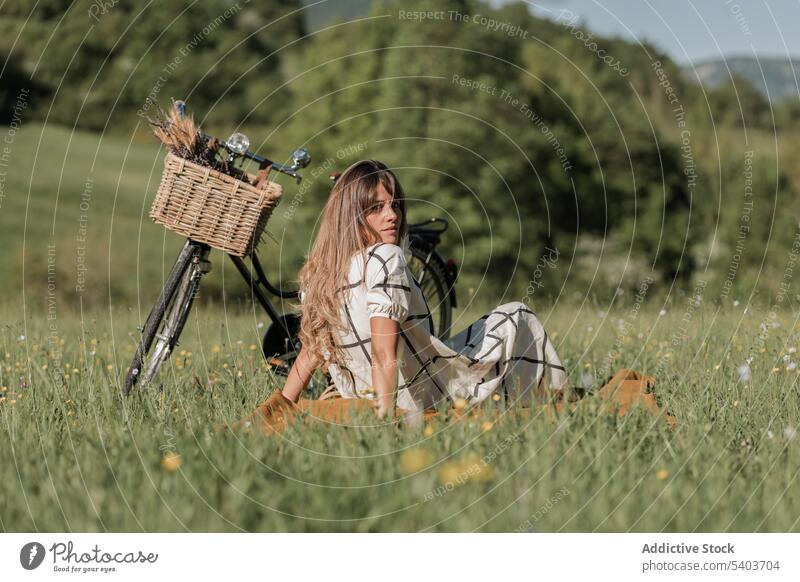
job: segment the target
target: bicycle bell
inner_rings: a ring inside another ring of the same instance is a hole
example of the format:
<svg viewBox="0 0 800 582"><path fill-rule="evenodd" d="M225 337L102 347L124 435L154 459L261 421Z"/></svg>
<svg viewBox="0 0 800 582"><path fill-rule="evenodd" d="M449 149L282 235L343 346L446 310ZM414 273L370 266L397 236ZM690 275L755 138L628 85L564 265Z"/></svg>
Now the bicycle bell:
<svg viewBox="0 0 800 582"><path fill-rule="evenodd" d="M245 154L248 150L250 146L250 140L245 134L237 132L231 135L226 142L226 148L233 153L240 156Z"/></svg>
<svg viewBox="0 0 800 582"><path fill-rule="evenodd" d="M297 148L292 154L292 169L306 168L310 164L311 160L311 156L309 152L304 148Z"/></svg>

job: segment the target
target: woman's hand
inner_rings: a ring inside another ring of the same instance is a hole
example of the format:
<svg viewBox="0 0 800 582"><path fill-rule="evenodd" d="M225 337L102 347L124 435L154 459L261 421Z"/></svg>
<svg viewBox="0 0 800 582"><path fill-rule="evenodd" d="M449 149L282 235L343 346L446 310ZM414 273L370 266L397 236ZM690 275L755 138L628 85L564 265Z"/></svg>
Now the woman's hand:
<svg viewBox="0 0 800 582"><path fill-rule="evenodd" d="M371 370L372 384L377 394L377 413L380 418L394 415L395 397L398 383L397 356L399 329L399 323L387 317L375 316L370 318L372 357L372 365Z"/></svg>
<svg viewBox="0 0 800 582"><path fill-rule="evenodd" d="M301 350L290 371L282 392L285 397L292 402L297 403L301 392L305 389L314 373L320 366L323 362L323 358L311 354L305 347L301 347Z"/></svg>
<svg viewBox="0 0 800 582"><path fill-rule="evenodd" d="M391 405L387 406L383 406L379 405L376 409L377 418L382 419L387 417L387 416L391 417L393 414L393 408Z"/></svg>

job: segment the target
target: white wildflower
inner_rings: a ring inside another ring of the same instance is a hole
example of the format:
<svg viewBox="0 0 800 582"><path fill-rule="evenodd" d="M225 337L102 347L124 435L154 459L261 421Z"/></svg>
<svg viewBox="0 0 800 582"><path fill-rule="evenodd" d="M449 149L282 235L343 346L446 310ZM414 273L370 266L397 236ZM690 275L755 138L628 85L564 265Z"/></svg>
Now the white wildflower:
<svg viewBox="0 0 800 582"><path fill-rule="evenodd" d="M752 377L750 366L747 364L743 364L736 369L739 375L739 381L744 382L750 382Z"/></svg>

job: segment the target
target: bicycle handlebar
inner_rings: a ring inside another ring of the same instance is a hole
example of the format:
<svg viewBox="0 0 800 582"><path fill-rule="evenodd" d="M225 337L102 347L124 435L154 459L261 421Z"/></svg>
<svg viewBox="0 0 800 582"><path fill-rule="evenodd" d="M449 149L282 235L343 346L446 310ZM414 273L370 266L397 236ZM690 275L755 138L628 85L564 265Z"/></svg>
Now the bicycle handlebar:
<svg viewBox="0 0 800 582"><path fill-rule="evenodd" d="M266 158L248 150L241 154L236 153L226 141L220 141L220 145L233 154L242 156L258 163L261 170L270 166L277 171L293 177L299 184L303 178L296 170L299 168L307 166L310 161L310 154L304 148L299 148L294 151L292 156L294 162L292 166L288 166L274 162Z"/></svg>
<svg viewBox="0 0 800 582"><path fill-rule="evenodd" d="M215 141L229 152L234 159L237 156L247 158L259 164L259 169L264 169L268 167L285 174L295 179L299 185L303 177L296 171L300 168L306 167L311 162L311 157L308 151L303 148L296 149L292 154L293 165L289 166L277 163L269 159L248 150L241 152L229 144L228 141L220 140L208 134L201 132L201 136L206 142ZM176 101L175 104L182 119L185 115L185 111L186 105L184 101Z"/></svg>

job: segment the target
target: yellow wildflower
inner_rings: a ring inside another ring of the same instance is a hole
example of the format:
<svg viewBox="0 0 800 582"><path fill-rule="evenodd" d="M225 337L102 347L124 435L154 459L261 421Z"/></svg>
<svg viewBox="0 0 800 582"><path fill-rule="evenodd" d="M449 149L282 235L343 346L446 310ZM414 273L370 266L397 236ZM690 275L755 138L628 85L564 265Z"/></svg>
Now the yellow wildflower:
<svg viewBox="0 0 800 582"><path fill-rule="evenodd" d="M478 482L491 480L494 476L494 470L482 459L476 453L471 453L459 461L452 461L445 464L439 471L438 476L440 483L445 485L450 484L453 486L461 485L471 480Z"/></svg>
<svg viewBox="0 0 800 582"><path fill-rule="evenodd" d="M414 447L403 452L400 456L400 466L403 473L408 474L416 473L425 469L432 463L432 457L429 451L425 449L417 447Z"/></svg>
<svg viewBox="0 0 800 582"><path fill-rule="evenodd" d="M180 468L181 464L181 456L178 454L173 452L169 452L165 454L161 461L161 467L166 471L170 473L174 473Z"/></svg>
<svg viewBox="0 0 800 582"><path fill-rule="evenodd" d="M463 484L467 479L462 474L462 468L460 463L456 462L449 462L442 466L438 473L439 482L444 485L451 484L454 486Z"/></svg>

